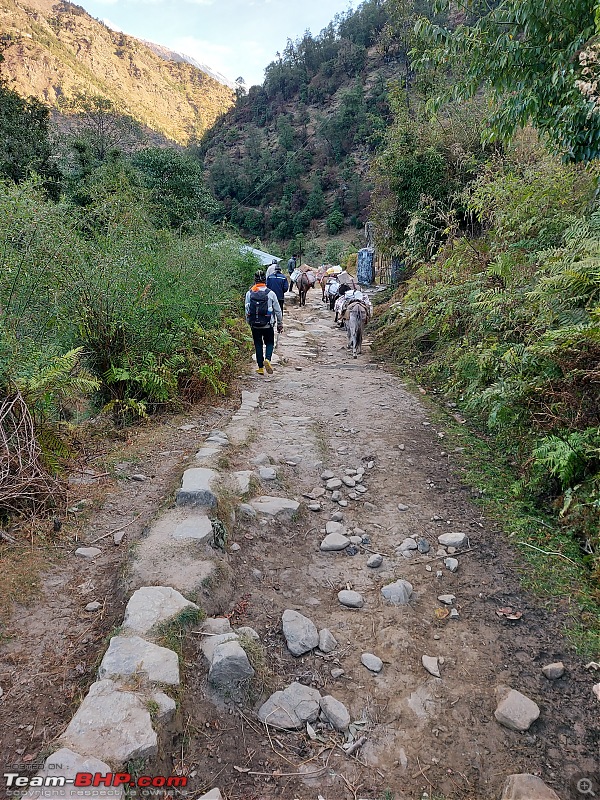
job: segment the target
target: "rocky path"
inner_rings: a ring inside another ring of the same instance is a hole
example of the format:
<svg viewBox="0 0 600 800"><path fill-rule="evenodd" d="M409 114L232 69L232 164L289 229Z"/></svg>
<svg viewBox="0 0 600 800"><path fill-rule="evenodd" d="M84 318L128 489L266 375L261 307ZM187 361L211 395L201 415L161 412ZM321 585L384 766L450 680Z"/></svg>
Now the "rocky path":
<svg viewBox="0 0 600 800"><path fill-rule="evenodd" d="M567 647L559 632L560 621L520 589L511 553L502 536L483 518L456 477L455 454L445 452L443 431L430 424L424 409L399 380L371 362L366 353L353 361L347 354L344 337L314 295L305 309L291 308L278 348L273 378L252 377L240 410L229 424L212 433L185 474L175 507L165 511L138 543L127 579L131 596L122 628L103 657L98 680L58 743L87 758L94 756L117 768L140 757L190 781L172 797L214 797L238 800L459 799L564 800L579 797L577 782L584 777L597 781L600 725L593 675ZM106 746L107 732L135 715L135 729ZM163 624L171 625L182 648L179 665ZM523 613L518 620L497 611L509 607ZM211 616L200 623L198 605Z"/></svg>

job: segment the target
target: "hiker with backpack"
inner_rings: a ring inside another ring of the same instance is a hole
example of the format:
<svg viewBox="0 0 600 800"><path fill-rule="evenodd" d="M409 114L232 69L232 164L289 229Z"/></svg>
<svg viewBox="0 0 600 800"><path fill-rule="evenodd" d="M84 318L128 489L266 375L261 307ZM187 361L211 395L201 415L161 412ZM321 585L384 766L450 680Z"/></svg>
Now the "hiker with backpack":
<svg viewBox="0 0 600 800"><path fill-rule="evenodd" d="M280 265L276 264L274 272L270 275L267 274L266 286L276 294L283 314L284 310L285 293L288 291L288 281L282 272Z"/></svg>
<svg viewBox="0 0 600 800"><path fill-rule="evenodd" d="M271 360L275 344L275 336L274 327L276 323L279 334L283 331L283 318L281 308L276 293L267 287L265 271L260 270L255 273L255 283L246 294L245 303L245 311L246 319L251 328L257 359L257 373L263 375L266 371L269 375L273 373Z"/></svg>

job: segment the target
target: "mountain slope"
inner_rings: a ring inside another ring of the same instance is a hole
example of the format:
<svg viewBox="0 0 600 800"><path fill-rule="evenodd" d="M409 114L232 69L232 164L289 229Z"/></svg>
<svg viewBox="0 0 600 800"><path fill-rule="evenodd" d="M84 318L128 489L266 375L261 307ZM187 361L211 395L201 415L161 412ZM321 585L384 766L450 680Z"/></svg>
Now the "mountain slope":
<svg viewBox="0 0 600 800"><path fill-rule="evenodd" d="M387 40L391 23L387 0L366 0L356 10L340 15L315 38L308 32L294 43L290 41L279 59L268 66L263 86L254 86L205 136L198 153L204 158L209 183L231 221L249 235L297 243L289 247L303 249L312 240L311 258L318 258L322 241L341 232L355 239L367 218L370 193L369 166L374 151L390 119L388 82L406 80L407 60L406 48Z"/></svg>
<svg viewBox="0 0 600 800"><path fill-rule="evenodd" d="M167 60L142 42L132 37L111 30L88 14L79 6L64 2L54 3L50 0L0 0L0 30L7 45L3 73L11 88L25 96L31 95L53 107L60 107L62 102L79 92L105 97L145 126L181 144L200 136L232 105L234 97L232 90L186 61Z"/></svg>

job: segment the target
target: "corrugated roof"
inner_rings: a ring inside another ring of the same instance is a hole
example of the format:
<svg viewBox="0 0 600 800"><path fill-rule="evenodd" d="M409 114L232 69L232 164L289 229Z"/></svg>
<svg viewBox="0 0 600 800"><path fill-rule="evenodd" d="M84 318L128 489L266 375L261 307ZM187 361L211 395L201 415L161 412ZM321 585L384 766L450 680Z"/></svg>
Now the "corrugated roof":
<svg viewBox="0 0 600 800"><path fill-rule="evenodd" d="M260 260L262 265L267 266L273 263L273 261L280 262L282 261L282 258L272 255L260 250L251 247L247 245L244 245L239 249L243 252L251 252L254 256Z"/></svg>

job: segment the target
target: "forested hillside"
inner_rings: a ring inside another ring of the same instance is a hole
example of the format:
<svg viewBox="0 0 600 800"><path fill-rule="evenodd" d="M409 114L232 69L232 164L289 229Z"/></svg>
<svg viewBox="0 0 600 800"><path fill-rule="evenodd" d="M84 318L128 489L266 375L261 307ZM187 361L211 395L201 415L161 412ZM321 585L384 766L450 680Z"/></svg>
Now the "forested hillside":
<svg viewBox="0 0 600 800"><path fill-rule="evenodd" d="M198 152L205 160L209 184L223 205L226 217L248 235L290 243L292 249L300 244L310 259L322 256L326 237L350 228L355 236L366 220L370 196L369 162L390 120L389 81L409 82L411 73L406 43L395 34L392 4L383 0L368 0L355 11L341 14L316 37L309 32L295 41L290 40L282 53L267 67L264 85L251 87L247 95L239 93L236 106L207 133Z"/></svg>
<svg viewBox="0 0 600 800"><path fill-rule="evenodd" d="M51 0L0 0L0 26L5 58L3 74L15 91L25 97L31 96L67 115L73 113L73 99L82 94L102 98L143 126L181 144L200 137L233 102L234 95L231 89L211 76L181 59L177 61L162 56L142 41L112 30L93 18L79 5Z"/></svg>

